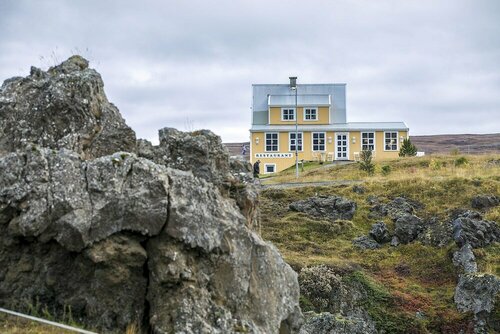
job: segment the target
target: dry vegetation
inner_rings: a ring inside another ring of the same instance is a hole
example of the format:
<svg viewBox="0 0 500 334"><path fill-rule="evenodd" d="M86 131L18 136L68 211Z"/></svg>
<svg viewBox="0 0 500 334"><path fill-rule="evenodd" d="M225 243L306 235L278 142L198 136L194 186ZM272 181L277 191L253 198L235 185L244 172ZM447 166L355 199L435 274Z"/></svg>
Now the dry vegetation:
<svg viewBox="0 0 500 334"><path fill-rule="evenodd" d="M354 248L351 242L354 237L367 234L371 226L376 220L368 217L370 205L366 202L369 196L376 196L385 201L401 195L424 204L416 214L425 219L436 217L442 221L447 221L453 208L471 209L471 198L478 194L500 194L500 156L467 156L465 161L461 156L450 156L409 158L378 162L375 176L369 176L359 170L357 164L315 169L311 166L302 175L301 181L350 180L361 180L366 192L362 194L354 193L351 186L323 187L306 187L291 189L268 189L262 193L262 232L264 238L273 242L280 250L287 261L297 270L308 265L325 264L358 272L369 280L376 291L384 291L385 297L369 303L380 326L390 332L435 333L457 333L459 328L466 328L472 315L458 313L452 301L457 275L451 261L451 256L456 247L453 243L441 248L423 245L419 242L393 247L386 245L375 251L364 251ZM358 206L356 213L352 220L333 222L315 219L304 214L287 210L290 202L316 195L334 195L342 196L356 201ZM500 245L494 245L487 248L475 250L480 270L500 275ZM286 182L294 178L293 171L285 171L279 175L264 182ZM500 206L486 212L485 218L500 222ZM381 171L383 165L390 165L390 172L384 175ZM392 229L394 223L387 217L384 222ZM416 317L416 311L426 315L421 318ZM307 310L307 301L302 299L303 307Z"/></svg>

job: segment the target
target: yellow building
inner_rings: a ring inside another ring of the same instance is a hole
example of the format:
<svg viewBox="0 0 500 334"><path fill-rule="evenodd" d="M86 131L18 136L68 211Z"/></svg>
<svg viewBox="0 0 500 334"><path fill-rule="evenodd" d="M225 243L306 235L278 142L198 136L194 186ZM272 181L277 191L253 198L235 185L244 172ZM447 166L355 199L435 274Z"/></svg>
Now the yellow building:
<svg viewBox="0 0 500 334"><path fill-rule="evenodd" d="M357 160L362 150L372 150L374 160L388 158L397 157L402 140L408 137L408 128L404 122L346 122L346 107L345 84L306 84L297 86L285 84L254 84L253 89L252 118L252 126L250 130L250 162L261 161L261 173L271 173L278 172L295 164L296 149L299 160L312 161Z"/></svg>

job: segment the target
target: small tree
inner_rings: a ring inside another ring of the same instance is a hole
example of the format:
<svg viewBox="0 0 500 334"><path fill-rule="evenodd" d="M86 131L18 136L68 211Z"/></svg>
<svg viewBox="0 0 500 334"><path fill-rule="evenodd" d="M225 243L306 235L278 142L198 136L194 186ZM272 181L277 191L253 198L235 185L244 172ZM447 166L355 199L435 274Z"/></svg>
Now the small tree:
<svg viewBox="0 0 500 334"><path fill-rule="evenodd" d="M372 151L370 150L363 150L360 155L360 169L367 172L369 175L373 175L375 170L375 166L372 162Z"/></svg>
<svg viewBox="0 0 500 334"><path fill-rule="evenodd" d="M408 138L406 139L404 139L401 146L399 154L400 157L412 156L416 156L417 152L417 149L415 145L410 142L412 141Z"/></svg>

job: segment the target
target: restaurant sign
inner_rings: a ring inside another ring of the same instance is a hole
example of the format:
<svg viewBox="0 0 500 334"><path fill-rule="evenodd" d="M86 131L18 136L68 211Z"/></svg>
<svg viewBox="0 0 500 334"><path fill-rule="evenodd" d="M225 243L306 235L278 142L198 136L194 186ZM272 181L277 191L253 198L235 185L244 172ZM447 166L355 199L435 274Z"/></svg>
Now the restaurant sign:
<svg viewBox="0 0 500 334"><path fill-rule="evenodd" d="M256 153L255 156L257 158L290 158L294 155L291 153L282 153L277 152L273 153Z"/></svg>

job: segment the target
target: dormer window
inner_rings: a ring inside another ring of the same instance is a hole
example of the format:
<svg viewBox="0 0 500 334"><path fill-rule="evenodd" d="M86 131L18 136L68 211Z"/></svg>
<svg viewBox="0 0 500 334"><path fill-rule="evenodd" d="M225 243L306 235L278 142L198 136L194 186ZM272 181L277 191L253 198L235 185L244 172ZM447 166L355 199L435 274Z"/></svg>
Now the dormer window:
<svg viewBox="0 0 500 334"><path fill-rule="evenodd" d="M318 119L318 115L317 108L304 107L304 120L307 121L315 121Z"/></svg>
<svg viewBox="0 0 500 334"><path fill-rule="evenodd" d="M295 108L282 108L281 111L281 120L284 121L294 121L295 119Z"/></svg>

